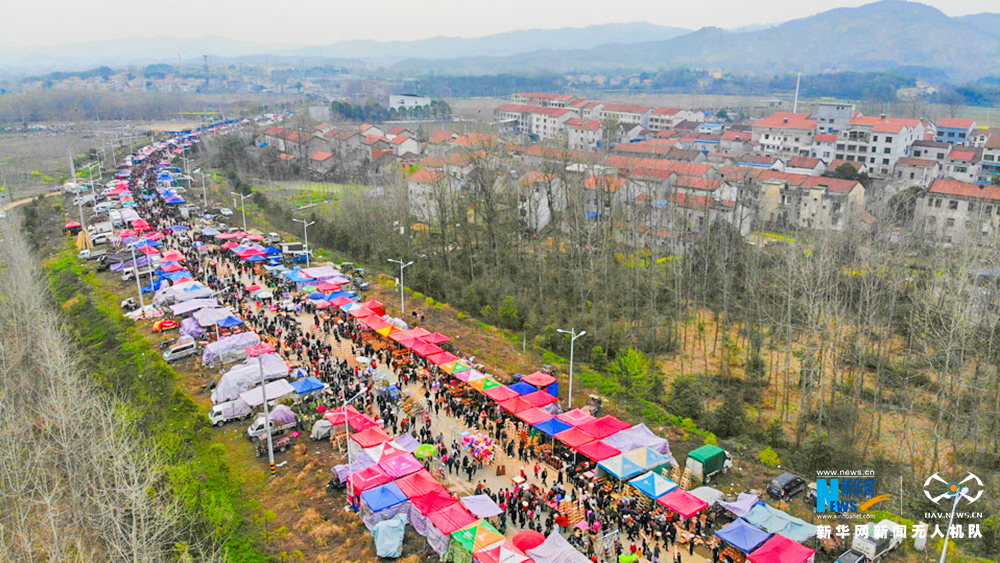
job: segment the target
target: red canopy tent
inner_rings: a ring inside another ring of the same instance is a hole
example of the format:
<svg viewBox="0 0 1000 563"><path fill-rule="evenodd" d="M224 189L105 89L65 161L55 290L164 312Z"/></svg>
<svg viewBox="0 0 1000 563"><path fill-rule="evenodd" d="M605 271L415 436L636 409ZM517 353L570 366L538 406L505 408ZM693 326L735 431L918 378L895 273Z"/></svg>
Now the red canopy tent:
<svg viewBox="0 0 1000 563"><path fill-rule="evenodd" d="M368 316L375 315L375 313L369 309L362 306L349 311L349 314L352 316L360 319Z"/></svg>
<svg viewBox="0 0 1000 563"><path fill-rule="evenodd" d="M428 493L437 490L444 492L447 491L426 469L421 469L420 471L406 476L395 481L405 495L411 499Z"/></svg>
<svg viewBox="0 0 1000 563"><path fill-rule="evenodd" d="M342 296L337 298L330 302L332 306L340 307L349 304L353 302L353 300L347 297Z"/></svg>
<svg viewBox="0 0 1000 563"><path fill-rule="evenodd" d="M165 238L166 235L158 231L153 231L155 232L148 233L142 237L148 240L159 240Z"/></svg>
<svg viewBox="0 0 1000 563"><path fill-rule="evenodd" d="M505 539L489 547L473 554L475 563L534 563L534 559L530 558L509 539Z"/></svg>
<svg viewBox="0 0 1000 563"><path fill-rule="evenodd" d="M416 339L410 348L412 351L421 356L426 357L436 354L442 351L442 349L435 345L424 342Z"/></svg>
<svg viewBox="0 0 1000 563"><path fill-rule="evenodd" d="M366 302L362 303L362 306L367 308L375 312L380 316L385 314L384 308L384 304L376 300L373 299Z"/></svg>
<svg viewBox="0 0 1000 563"><path fill-rule="evenodd" d="M162 267L163 272L168 273L184 270L186 268L175 263L171 263L173 264L168 264Z"/></svg>
<svg viewBox="0 0 1000 563"><path fill-rule="evenodd" d="M501 402L498 404L506 411L515 414L528 409L532 408L532 405L524 401L522 397L518 396Z"/></svg>
<svg viewBox="0 0 1000 563"><path fill-rule="evenodd" d="M554 437L571 448L576 448L582 445L595 440L594 437L578 428L572 428L555 434Z"/></svg>
<svg viewBox="0 0 1000 563"><path fill-rule="evenodd" d="M515 546L524 551L532 549L542 544L546 539L544 535L539 532L534 530L527 529L519 532L513 537L512 542Z"/></svg>
<svg viewBox="0 0 1000 563"><path fill-rule="evenodd" d="M516 417L531 425L537 424L552 419L553 415L544 411L541 409L533 406L532 408L524 410L515 414Z"/></svg>
<svg viewBox="0 0 1000 563"><path fill-rule="evenodd" d="M158 254L160 252L156 248L145 244L137 247L139 251L146 255Z"/></svg>
<svg viewBox="0 0 1000 563"><path fill-rule="evenodd" d="M325 412L324 416L329 422L335 426L338 426L343 424L352 417L359 416L360 412L352 405L348 405L346 408L346 420L345 417L345 409L341 407L336 407Z"/></svg>
<svg viewBox="0 0 1000 563"><path fill-rule="evenodd" d="M264 236L259 234L249 234L246 238L251 241L260 241L264 240Z"/></svg>
<svg viewBox="0 0 1000 563"><path fill-rule="evenodd" d="M410 498L411 503L424 515L439 511L460 502L444 489L436 489L427 493L414 497Z"/></svg>
<svg viewBox="0 0 1000 563"><path fill-rule="evenodd" d="M436 365L446 364L445 363L457 361L459 358L450 352L442 351L432 355L427 356L427 359Z"/></svg>
<svg viewBox="0 0 1000 563"><path fill-rule="evenodd" d="M238 247L238 243L231 241L229 241L219 246L223 249L227 249L226 250Z"/></svg>
<svg viewBox="0 0 1000 563"><path fill-rule="evenodd" d="M399 478L414 473L423 469L423 465L418 461L409 452L404 454L384 459L377 465L392 478Z"/></svg>
<svg viewBox="0 0 1000 563"><path fill-rule="evenodd" d="M517 392L504 385L500 385L484 390L484 394L491 398L495 401L500 402L519 396Z"/></svg>
<svg viewBox="0 0 1000 563"><path fill-rule="evenodd" d="M386 432L379 427L372 427L351 435L351 439L358 443L362 448L372 447L390 440L390 438Z"/></svg>
<svg viewBox="0 0 1000 563"><path fill-rule="evenodd" d="M398 342L405 339L419 339L430 334L428 330L418 327L404 331L400 331L389 337Z"/></svg>
<svg viewBox="0 0 1000 563"><path fill-rule="evenodd" d="M607 444L601 440L596 440L587 443L575 448L577 452L596 462L612 457L621 453L621 451Z"/></svg>
<svg viewBox="0 0 1000 563"><path fill-rule="evenodd" d="M65 224L64 227L66 229L73 229L82 227L82 224L76 221L72 221L70 222Z"/></svg>
<svg viewBox="0 0 1000 563"><path fill-rule="evenodd" d="M669 510L685 518L689 518L695 515L709 506L705 501L679 488L677 488L657 499L657 502L665 507Z"/></svg>
<svg viewBox="0 0 1000 563"><path fill-rule="evenodd" d="M335 284L327 281L315 286L317 291L325 292L330 291L335 291L340 290L341 284Z"/></svg>
<svg viewBox="0 0 1000 563"><path fill-rule="evenodd" d="M533 393L523 396L524 400L533 406L538 407L542 407L557 402L559 399L544 391L538 391Z"/></svg>
<svg viewBox="0 0 1000 563"><path fill-rule="evenodd" d="M348 421L352 429L357 432L360 432L373 427L377 427L378 425L372 417L366 414L350 417L349 417Z"/></svg>
<svg viewBox="0 0 1000 563"><path fill-rule="evenodd" d="M391 324L374 314L364 318L359 319L360 323L372 330L379 330L389 326Z"/></svg>
<svg viewBox="0 0 1000 563"><path fill-rule="evenodd" d="M152 230L149 224L146 220L142 219L138 219L131 222L131 225L135 231L139 232Z"/></svg>
<svg viewBox="0 0 1000 563"><path fill-rule="evenodd" d="M355 494L357 494L392 481L392 478L383 470L376 465L364 469L354 473L349 476L348 483L352 488Z"/></svg>
<svg viewBox="0 0 1000 563"><path fill-rule="evenodd" d="M576 409L557 415L557 418L561 421L576 427L578 427L589 422L596 420L597 419L587 412L580 409Z"/></svg>
<svg viewBox="0 0 1000 563"><path fill-rule="evenodd" d="M423 341L433 344L439 344L450 341L450 337L449 337L438 332L434 332L420 337Z"/></svg>
<svg viewBox="0 0 1000 563"><path fill-rule="evenodd" d="M747 556L747 561L751 563L804 563L811 560L815 554L815 550L811 549L785 537L780 534L776 534Z"/></svg>
<svg viewBox="0 0 1000 563"><path fill-rule="evenodd" d="M137 236L137 232L132 229L124 229L126 230L121 230L117 232L117 236L121 238L126 238L130 237Z"/></svg>
<svg viewBox="0 0 1000 563"><path fill-rule="evenodd" d="M431 522L444 534L450 534L455 531L465 527L477 520L461 503L453 503L442 509L427 515Z"/></svg>
<svg viewBox="0 0 1000 563"><path fill-rule="evenodd" d="M547 387L558 380L554 377L541 371L537 371L529 375L521 378L521 381L523 381L537 387Z"/></svg>
<svg viewBox="0 0 1000 563"><path fill-rule="evenodd" d="M622 421L613 416L609 415L586 423L579 426L579 428L598 439L602 439L623 430L630 428L632 425Z"/></svg>
<svg viewBox="0 0 1000 563"><path fill-rule="evenodd" d="M270 344L266 342L262 342L258 345L250 346L245 348L245 351L249 357L257 357L259 352L265 354L270 354L275 353L275 348Z"/></svg>

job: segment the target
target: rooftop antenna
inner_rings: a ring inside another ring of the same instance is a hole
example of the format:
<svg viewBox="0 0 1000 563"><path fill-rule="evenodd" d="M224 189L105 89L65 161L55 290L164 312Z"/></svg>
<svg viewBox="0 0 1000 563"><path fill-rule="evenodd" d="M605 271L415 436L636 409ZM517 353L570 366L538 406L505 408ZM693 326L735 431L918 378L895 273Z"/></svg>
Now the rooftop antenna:
<svg viewBox="0 0 1000 563"><path fill-rule="evenodd" d="M799 96L799 90L801 78L801 72L799 72L797 76L795 95L793 107L793 113L797 113L798 100Z"/></svg>

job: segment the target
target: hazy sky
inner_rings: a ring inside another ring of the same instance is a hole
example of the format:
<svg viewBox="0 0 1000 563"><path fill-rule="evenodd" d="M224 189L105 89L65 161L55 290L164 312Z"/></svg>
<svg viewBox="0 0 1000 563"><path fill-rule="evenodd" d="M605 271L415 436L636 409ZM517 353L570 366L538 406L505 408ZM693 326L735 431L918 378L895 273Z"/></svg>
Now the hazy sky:
<svg viewBox="0 0 1000 563"><path fill-rule="evenodd" d="M475 37L517 29L575 27L604 23L620 23L640 21L687 28L698 28L711 25L726 28L783 21L803 17L833 8L866 4L868 0L620 0L611 3L597 0L398 0L177 0L162 2L137 0L0 0L0 44L10 47L60 44L120 37L149 36L195 37L212 34L261 43L325 44L348 39L411 40L441 35ZM923 0L952 16L1000 10L999 0Z"/></svg>

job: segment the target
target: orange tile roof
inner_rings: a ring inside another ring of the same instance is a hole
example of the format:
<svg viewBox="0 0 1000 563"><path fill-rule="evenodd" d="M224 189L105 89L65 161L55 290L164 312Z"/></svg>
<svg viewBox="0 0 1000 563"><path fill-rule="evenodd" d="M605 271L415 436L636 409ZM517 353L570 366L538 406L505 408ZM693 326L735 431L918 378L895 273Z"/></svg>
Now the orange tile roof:
<svg viewBox="0 0 1000 563"><path fill-rule="evenodd" d="M404 135L396 135L398 136L394 137L392 141L390 141L390 144L396 145L400 145L405 142L409 140L411 140L411 138Z"/></svg>
<svg viewBox="0 0 1000 563"><path fill-rule="evenodd" d="M974 184L948 179L936 179L928 193L975 199L1000 200L1000 186Z"/></svg>
<svg viewBox="0 0 1000 563"><path fill-rule="evenodd" d="M722 135L721 139L725 140L742 141L749 141L752 136L751 132L743 131L727 131Z"/></svg>
<svg viewBox="0 0 1000 563"><path fill-rule="evenodd" d="M605 165L611 167L627 171L642 169L666 171L666 172L694 176L704 176L713 168L709 165L696 163L644 158L637 158L620 155L614 155L605 160Z"/></svg>
<svg viewBox="0 0 1000 563"><path fill-rule="evenodd" d="M595 176L591 175L585 179L584 186L587 189L601 189L608 192L615 192L627 183L626 178L615 176Z"/></svg>
<svg viewBox="0 0 1000 563"><path fill-rule="evenodd" d="M431 144L440 144L446 141L448 141L456 137L457 135L454 131L446 130L435 130L430 133L428 143Z"/></svg>
<svg viewBox="0 0 1000 563"><path fill-rule="evenodd" d="M981 157L981 149L956 145L952 149L947 158L947 160L965 162L978 162Z"/></svg>
<svg viewBox="0 0 1000 563"><path fill-rule="evenodd" d="M788 167L814 169L820 164L820 160L816 158L800 156L794 156L788 163Z"/></svg>
<svg viewBox="0 0 1000 563"><path fill-rule="evenodd" d="M316 151L310 155L310 159L314 161L321 162L325 161L333 156L332 153L325 152L321 151Z"/></svg>
<svg viewBox="0 0 1000 563"><path fill-rule="evenodd" d="M814 138L815 141L820 142L836 142L837 138L838 138L836 134L817 134Z"/></svg>
<svg viewBox="0 0 1000 563"><path fill-rule="evenodd" d="M927 167L929 168L934 166L938 163L933 160L928 160L909 157L905 157L897 160L897 165L906 165L920 167Z"/></svg>
<svg viewBox="0 0 1000 563"><path fill-rule="evenodd" d="M445 176L443 173L432 169L423 168L410 175L409 180L414 182L428 184L438 184Z"/></svg>
<svg viewBox="0 0 1000 563"><path fill-rule="evenodd" d="M620 104L608 104L601 110L608 112L637 113L644 113L650 111L652 108L645 106Z"/></svg>
<svg viewBox="0 0 1000 563"><path fill-rule="evenodd" d="M570 128L578 130L590 130L592 131L601 129L601 122L594 120L585 121L580 118L581 123L577 123L569 124ZM566 122L569 123L569 121L574 121L574 119L571 119Z"/></svg>
<svg viewBox="0 0 1000 563"><path fill-rule="evenodd" d="M675 115L683 110L675 108L658 108L652 113L655 115Z"/></svg>
<svg viewBox="0 0 1000 563"><path fill-rule="evenodd" d="M676 181L675 186L682 188L713 191L722 186L723 181L719 179L700 177L694 176L678 175Z"/></svg>
<svg viewBox="0 0 1000 563"><path fill-rule="evenodd" d="M539 106L533 105L521 105L509 103L501 104L497 109L497 111L500 111L516 113L531 113L538 109L540 109Z"/></svg>
<svg viewBox="0 0 1000 563"><path fill-rule="evenodd" d="M809 119L809 114L803 114L787 112L778 112L765 119L754 122L755 127L781 128L803 130L815 130L817 121Z"/></svg>
<svg viewBox="0 0 1000 563"><path fill-rule="evenodd" d="M531 171L520 180L521 185L530 186L537 183L550 184L558 177L554 174L537 171Z"/></svg>
<svg viewBox="0 0 1000 563"><path fill-rule="evenodd" d="M294 160L296 157L293 155L285 153L279 153L278 158L282 160L289 161Z"/></svg>
<svg viewBox="0 0 1000 563"><path fill-rule="evenodd" d="M975 120L958 118L942 118L937 123L938 128L971 129L976 124Z"/></svg>
<svg viewBox="0 0 1000 563"><path fill-rule="evenodd" d="M871 116L860 116L853 118L850 122L851 125L858 125L871 126L874 132L896 133L900 132L903 128L914 128L921 123L919 119L886 118Z"/></svg>

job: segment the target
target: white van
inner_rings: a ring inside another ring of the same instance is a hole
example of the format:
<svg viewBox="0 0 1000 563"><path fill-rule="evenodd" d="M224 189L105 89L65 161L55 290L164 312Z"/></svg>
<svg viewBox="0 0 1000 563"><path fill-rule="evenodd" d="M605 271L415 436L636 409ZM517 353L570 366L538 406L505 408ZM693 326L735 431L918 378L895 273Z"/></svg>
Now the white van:
<svg viewBox="0 0 1000 563"><path fill-rule="evenodd" d="M121 277L122 281L130 281L134 279L135 275L135 268L127 268L122 271ZM151 276L153 274L153 270L149 268L139 268L140 279Z"/></svg>
<svg viewBox="0 0 1000 563"><path fill-rule="evenodd" d="M163 353L163 358L168 364L178 360L194 355L198 353L198 341L191 339L178 344L172 345L168 350Z"/></svg>
<svg viewBox="0 0 1000 563"><path fill-rule="evenodd" d="M105 201L95 205L94 211L98 213L105 213L115 209L119 208L118 202L112 201Z"/></svg>
<svg viewBox="0 0 1000 563"><path fill-rule="evenodd" d="M109 219L115 228L120 228L124 226L124 224L120 210L114 209L109 212Z"/></svg>
<svg viewBox="0 0 1000 563"><path fill-rule="evenodd" d="M210 422L215 426L221 426L230 421L248 418L252 413L251 407L244 401L238 398L234 400L221 403L213 406L208 415Z"/></svg>
<svg viewBox="0 0 1000 563"><path fill-rule="evenodd" d="M92 235L91 240L93 245L100 245L107 244L109 241L110 233L101 232Z"/></svg>

